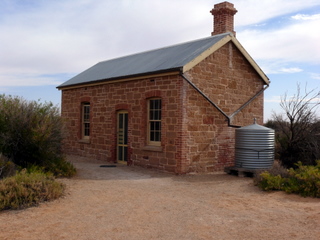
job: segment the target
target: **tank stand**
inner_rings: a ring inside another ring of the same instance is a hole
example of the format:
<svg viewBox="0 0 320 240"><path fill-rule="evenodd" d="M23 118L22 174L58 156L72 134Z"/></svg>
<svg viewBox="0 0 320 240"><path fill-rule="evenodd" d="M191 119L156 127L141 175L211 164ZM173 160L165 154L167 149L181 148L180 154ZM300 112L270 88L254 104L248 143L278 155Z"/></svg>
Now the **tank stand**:
<svg viewBox="0 0 320 240"><path fill-rule="evenodd" d="M252 177L258 172L260 172L268 169L255 169L241 168L233 166L234 167L225 167L223 171L231 175L237 175L239 177Z"/></svg>

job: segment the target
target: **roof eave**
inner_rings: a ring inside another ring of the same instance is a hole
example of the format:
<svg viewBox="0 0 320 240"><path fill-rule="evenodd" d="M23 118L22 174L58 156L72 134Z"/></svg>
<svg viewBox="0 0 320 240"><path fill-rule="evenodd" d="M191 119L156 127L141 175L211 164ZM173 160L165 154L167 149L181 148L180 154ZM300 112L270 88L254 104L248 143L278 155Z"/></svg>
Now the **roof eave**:
<svg viewBox="0 0 320 240"><path fill-rule="evenodd" d="M61 86L62 85L55 87L59 90L73 89L83 87L99 85L108 84L118 82L123 82L137 80L147 78L153 78L162 76L175 75L180 73L182 68L183 67L176 67L178 68L174 68L163 70L157 71L144 73L125 76L111 78L105 79L96 80L88 82L80 83L76 84L72 84Z"/></svg>

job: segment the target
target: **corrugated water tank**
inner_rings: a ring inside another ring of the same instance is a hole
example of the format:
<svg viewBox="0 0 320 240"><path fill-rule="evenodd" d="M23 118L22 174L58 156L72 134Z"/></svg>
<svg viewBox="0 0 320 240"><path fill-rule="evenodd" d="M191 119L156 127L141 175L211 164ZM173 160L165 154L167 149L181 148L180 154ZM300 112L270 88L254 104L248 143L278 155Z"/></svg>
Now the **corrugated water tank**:
<svg viewBox="0 0 320 240"><path fill-rule="evenodd" d="M275 134L274 130L254 123L254 124L240 128L236 129L235 136L235 166L240 168L255 169L266 169L270 168L273 164L274 160L274 140Z"/></svg>

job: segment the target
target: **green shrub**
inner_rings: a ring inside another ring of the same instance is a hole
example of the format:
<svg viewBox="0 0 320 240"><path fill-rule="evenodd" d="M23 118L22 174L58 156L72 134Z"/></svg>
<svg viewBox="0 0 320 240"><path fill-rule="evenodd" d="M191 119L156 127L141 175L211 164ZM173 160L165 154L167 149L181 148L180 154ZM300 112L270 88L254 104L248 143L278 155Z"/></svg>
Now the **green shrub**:
<svg viewBox="0 0 320 240"><path fill-rule="evenodd" d="M283 178L279 175L273 175L266 171L260 174L261 178L261 181L258 182L258 186L263 190L267 191L274 190L281 190L284 183Z"/></svg>
<svg viewBox="0 0 320 240"><path fill-rule="evenodd" d="M76 169L73 165L73 164L65 160L65 158L61 157L53 159L52 160L47 162L46 166L44 167L44 171L47 171L52 173L57 177L71 177L75 175L76 173Z"/></svg>
<svg viewBox="0 0 320 240"><path fill-rule="evenodd" d="M295 180L290 184L292 185L296 184L296 186L297 190L293 189L290 190L296 190L292 192L297 192L301 195L303 196L320 197L320 160L318 160L316 166L306 166L299 162L296 164L298 168L296 169L290 169L289 172L290 176Z"/></svg>
<svg viewBox="0 0 320 240"><path fill-rule="evenodd" d="M60 115L59 108L54 107L52 103L43 103L35 101L27 101L22 98L0 95L0 152L14 163L23 168L27 168L33 165L39 166L59 176L72 176L75 172L74 167L65 161L62 152L62 141L65 135L65 130L64 123ZM58 169L60 167L63 169Z"/></svg>
<svg viewBox="0 0 320 240"><path fill-rule="evenodd" d="M26 169L28 173L36 172L40 172L52 174L56 177L71 177L75 175L76 173L76 169L73 165L73 164L67 161L62 157L58 157L60 158L52 159L49 161L45 161L45 166L41 166L32 164L31 166L30 163Z"/></svg>
<svg viewBox="0 0 320 240"><path fill-rule="evenodd" d="M311 166L302 165L301 161L297 163L297 168L295 169L292 168L288 170L288 175L281 176L280 174L275 175L268 171L262 172L264 173L259 174L259 177L255 179L255 184L263 190L267 191L274 190L282 190L288 193L296 193L302 196L307 197L307 196L314 197L320 197L320 160L318 160L316 166L311 165Z"/></svg>
<svg viewBox="0 0 320 240"><path fill-rule="evenodd" d="M44 173L34 169L28 171L25 169L18 173L14 176L6 178L0 181L0 210L11 209L17 209L24 208L36 205L44 201L48 201L59 198L63 193L64 189L64 185L55 181L53 175L49 173Z"/></svg>
<svg viewBox="0 0 320 240"><path fill-rule="evenodd" d="M44 160L54 158L62 154L61 150L62 142L64 135L64 125L60 113L59 108L54 107L52 103L43 103L35 101L27 101L22 98L0 95L0 152L11 160L16 164L24 168L29 164L34 164L41 165Z"/></svg>

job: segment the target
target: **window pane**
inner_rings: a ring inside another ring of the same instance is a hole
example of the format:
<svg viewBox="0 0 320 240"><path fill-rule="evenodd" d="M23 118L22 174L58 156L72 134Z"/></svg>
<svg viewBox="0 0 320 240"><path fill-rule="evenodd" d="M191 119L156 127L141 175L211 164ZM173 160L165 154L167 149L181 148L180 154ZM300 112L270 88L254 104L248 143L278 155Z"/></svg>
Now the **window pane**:
<svg viewBox="0 0 320 240"><path fill-rule="evenodd" d="M155 122L155 130L160 131L161 129L161 122Z"/></svg>
<svg viewBox="0 0 320 240"><path fill-rule="evenodd" d="M90 134L90 123L85 123L84 126L84 136L89 136Z"/></svg>
<svg viewBox="0 0 320 240"><path fill-rule="evenodd" d="M155 140L153 141L160 141L161 140L160 137L161 136L160 132L155 132Z"/></svg>
<svg viewBox="0 0 320 240"><path fill-rule="evenodd" d="M151 133L150 131L150 139L151 141L155 141L155 134L153 130Z"/></svg>
<svg viewBox="0 0 320 240"><path fill-rule="evenodd" d="M154 118L155 120L159 120L159 111L155 110L154 113Z"/></svg>

